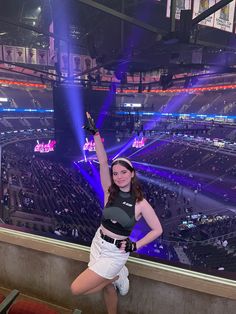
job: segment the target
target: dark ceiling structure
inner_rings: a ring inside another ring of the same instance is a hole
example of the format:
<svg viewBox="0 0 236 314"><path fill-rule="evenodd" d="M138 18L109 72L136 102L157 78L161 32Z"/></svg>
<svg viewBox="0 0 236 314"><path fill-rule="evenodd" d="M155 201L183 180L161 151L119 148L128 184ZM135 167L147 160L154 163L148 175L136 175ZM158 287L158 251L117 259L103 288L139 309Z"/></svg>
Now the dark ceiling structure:
<svg viewBox="0 0 236 314"><path fill-rule="evenodd" d="M109 70L132 73L143 73L158 70L162 70L172 74L201 71L205 68L212 68L214 72L227 73L234 73L236 61L236 41L235 34L200 25L200 21L232 1L233 0L221 0L193 20L191 10L182 11L180 20L175 20L176 0L171 0L171 18L166 18L167 0L55 0L0 0L0 44L30 47L49 47L50 37L55 39L56 46L59 50L62 42L70 52L88 54L97 61L97 68L104 67ZM48 31L52 20L55 26L53 34Z"/></svg>

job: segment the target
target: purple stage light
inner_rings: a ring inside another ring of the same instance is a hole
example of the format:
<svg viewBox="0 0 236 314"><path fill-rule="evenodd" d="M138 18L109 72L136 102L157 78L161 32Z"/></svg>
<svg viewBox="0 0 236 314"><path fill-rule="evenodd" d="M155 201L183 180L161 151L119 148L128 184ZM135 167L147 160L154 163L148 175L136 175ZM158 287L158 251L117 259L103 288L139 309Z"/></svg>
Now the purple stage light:
<svg viewBox="0 0 236 314"><path fill-rule="evenodd" d="M124 147L124 143L114 146L111 146L113 147L106 149L106 151L109 155L109 153L114 153L112 152L120 150Z"/></svg>
<svg viewBox="0 0 236 314"><path fill-rule="evenodd" d="M126 84L127 82L127 72L129 71L130 63L132 60L134 53L135 48L140 44L142 38L146 45L146 41L145 38L146 32L141 28L131 25L131 27L130 34L128 34L126 43L124 43L124 46L121 52L122 56L119 64L115 71L115 72L117 79L119 79L121 84ZM137 7L136 12L133 13L136 17L137 18L143 21L149 22L150 15L152 14L152 10L150 6L142 6L144 5ZM143 79L140 73L140 82L141 84ZM142 84L141 86L141 93L142 91Z"/></svg>
<svg viewBox="0 0 236 314"><path fill-rule="evenodd" d="M175 183L176 182L189 188L195 189L198 183L198 182L193 179L182 176L177 175L176 173L172 173L172 171L162 170L158 169L157 171L157 168L150 164L142 164L133 161L133 165L134 164L136 169L138 170L142 170L149 173L153 174L165 179L166 180L171 182L173 179ZM154 181L153 179L153 183L156 184L157 181L159 186L159 183L156 177ZM161 185L165 184L162 181ZM148 179L151 181L152 183L152 179ZM145 176L142 177L145 179Z"/></svg>
<svg viewBox="0 0 236 314"><path fill-rule="evenodd" d="M178 169L175 169L175 173L169 170L164 171L164 170L157 169L158 166L132 161L132 162L137 170L145 171L147 173L153 174L158 176L166 181L159 180L155 177L156 178L151 178L139 173L139 177L145 181L150 182L155 185L162 186L167 184L166 179L169 183L168 188L173 191L178 189L178 187L172 184L175 182L186 188L191 189L192 192L197 189L200 182L201 186L201 193L209 193L216 196L222 195L220 196L228 195L228 190L221 187L220 188L212 184L215 182L207 184L202 183L202 182L186 176L176 174L178 171ZM188 174L187 170L185 174Z"/></svg>
<svg viewBox="0 0 236 314"><path fill-rule="evenodd" d="M191 98L192 96L191 94L185 93L181 93L177 95L175 95L169 99L167 103L163 109L162 113L168 113L179 112L179 110L183 105L184 102L188 103L188 102L187 98Z"/></svg>
<svg viewBox="0 0 236 314"><path fill-rule="evenodd" d="M142 156L147 155L152 151L158 146L166 145L167 142L158 142L158 140L159 140L165 135L161 135L157 138L156 138L152 141L148 143L143 147L136 151L127 157L129 157L130 158L134 156ZM151 146L154 144L155 144L155 146Z"/></svg>
<svg viewBox="0 0 236 314"><path fill-rule="evenodd" d="M81 153L83 150L83 148L85 140L85 132L83 128L81 127L85 124L84 121L84 108L83 103L81 99L81 88L76 87L78 86L71 86L73 85L69 86L69 87L65 86L65 91L68 104L69 111L75 134L77 142L81 149Z"/></svg>
<svg viewBox="0 0 236 314"><path fill-rule="evenodd" d="M71 45L70 40L64 40L62 38L68 38L68 28L71 23L71 11L69 1L58 1L52 1L53 15L55 14L54 24L53 27L55 36L63 40L59 40L58 44L58 48L61 54L60 60L58 60L59 72L59 76L60 86L63 90L65 97L65 101L64 105L68 107L68 112L70 115L70 120L73 126L74 132L75 137L81 152L83 152L83 148L85 137L85 133L82 127L84 124L84 107L81 95L83 89L77 85L72 83L74 78L71 67L71 60L70 56L71 52Z"/></svg>
<svg viewBox="0 0 236 314"><path fill-rule="evenodd" d="M104 194L100 179L100 175L99 172L94 165L93 162L89 161L91 162L89 163L91 168L93 172L94 177L96 185L96 187L95 191L97 195L101 206L104 206Z"/></svg>
<svg viewBox="0 0 236 314"><path fill-rule="evenodd" d="M91 177L88 173L83 167L82 164L77 164L79 163L74 162L75 166L79 169L79 171L81 174L93 189L96 193L100 202L101 205L103 205L104 201L104 199L101 199L101 190L97 181L97 177L94 181L94 177Z"/></svg>
<svg viewBox="0 0 236 314"><path fill-rule="evenodd" d="M107 117L107 112L109 112L109 110L114 101L115 95L114 91L111 91L111 89L108 93L106 98L101 108L98 119L97 118L96 126L100 129L101 129L105 118Z"/></svg>
<svg viewBox="0 0 236 314"><path fill-rule="evenodd" d="M123 145L122 149L114 156L110 158L113 160L120 156L121 155L127 150L131 147L132 147L132 144L134 140L134 137L132 137L132 139L131 137L125 145Z"/></svg>
<svg viewBox="0 0 236 314"><path fill-rule="evenodd" d="M205 178L211 180L217 179L216 178L216 177L212 175L206 174L199 172L192 171L173 168L172 167L168 167L164 166L151 164L140 162L138 163L140 164L149 167L150 165L153 169L154 168L165 170L172 172L185 175L185 176L191 174L192 177L199 177L201 180L201 178ZM229 180L225 181L228 182Z"/></svg>
<svg viewBox="0 0 236 314"><path fill-rule="evenodd" d="M207 184L202 184L201 191L210 193L214 195L221 196L223 199L223 196L228 194L228 190L225 188L221 186L220 188L215 185L214 184L213 186L214 182L211 182Z"/></svg>
<svg viewBox="0 0 236 314"><path fill-rule="evenodd" d="M141 40L145 38L146 33L143 29L136 26L131 25L131 29L130 34L124 48L124 55L127 56L131 56L133 55L133 51L136 46L140 44ZM134 13L133 13L136 18L141 20L142 21L149 23L150 16L152 15L152 7L148 5L142 5L136 7ZM125 64L121 70L123 70L127 71L127 68L128 64Z"/></svg>
<svg viewBox="0 0 236 314"><path fill-rule="evenodd" d="M161 112L162 114L167 113L171 113L178 112L181 107L183 104L183 102L188 102L187 98L189 97L193 97L190 94L186 93L180 93L180 94L172 96L168 101L167 103L162 105L162 110ZM155 121L153 121L148 122L144 125L144 129L148 130L153 129L160 120L163 119L163 116L159 115Z"/></svg>

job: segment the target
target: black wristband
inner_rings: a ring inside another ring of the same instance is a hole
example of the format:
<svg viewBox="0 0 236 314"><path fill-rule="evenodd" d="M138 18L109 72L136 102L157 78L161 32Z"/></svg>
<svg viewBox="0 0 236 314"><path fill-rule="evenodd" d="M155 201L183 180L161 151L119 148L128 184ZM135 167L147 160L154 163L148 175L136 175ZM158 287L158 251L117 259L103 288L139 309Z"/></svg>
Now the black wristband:
<svg viewBox="0 0 236 314"><path fill-rule="evenodd" d="M125 251L128 252L133 252L137 250L136 243L137 242L133 242L128 238L127 237L126 242Z"/></svg>
<svg viewBox="0 0 236 314"><path fill-rule="evenodd" d="M132 242L133 248L132 252L136 251L137 249L136 242Z"/></svg>
<svg viewBox="0 0 236 314"><path fill-rule="evenodd" d="M93 118L87 113L87 124L83 126L84 129L88 131L93 135L94 135L99 131L98 128L97 129Z"/></svg>
<svg viewBox="0 0 236 314"><path fill-rule="evenodd" d="M98 130L97 128L92 128L89 126L83 126L84 129L88 131L93 135L97 135L95 134L99 131Z"/></svg>

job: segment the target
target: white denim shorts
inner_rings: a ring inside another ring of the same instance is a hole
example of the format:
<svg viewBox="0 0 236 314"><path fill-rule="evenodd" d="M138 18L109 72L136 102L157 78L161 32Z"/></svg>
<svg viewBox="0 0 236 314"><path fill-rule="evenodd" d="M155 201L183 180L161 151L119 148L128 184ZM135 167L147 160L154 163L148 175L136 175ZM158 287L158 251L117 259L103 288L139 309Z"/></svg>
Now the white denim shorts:
<svg viewBox="0 0 236 314"><path fill-rule="evenodd" d="M117 248L114 244L107 242L101 238L100 231L99 227L93 239L90 250L90 260L88 265L89 269L90 269L99 275L107 279L112 279L117 276L120 271L125 264L129 256L129 253L123 252Z"/></svg>

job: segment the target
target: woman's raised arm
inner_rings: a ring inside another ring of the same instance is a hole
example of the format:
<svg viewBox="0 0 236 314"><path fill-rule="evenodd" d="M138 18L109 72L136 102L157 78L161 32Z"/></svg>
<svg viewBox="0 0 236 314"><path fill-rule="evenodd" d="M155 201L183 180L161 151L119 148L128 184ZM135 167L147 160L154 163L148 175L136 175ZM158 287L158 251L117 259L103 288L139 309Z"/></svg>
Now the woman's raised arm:
<svg viewBox="0 0 236 314"><path fill-rule="evenodd" d="M96 152L100 167L100 177L105 196L105 200L106 199L108 191L108 187L109 188L111 184L111 180L107 156L99 131L96 127L94 121L91 116L87 111L86 114L88 121L88 126L84 127L86 129L92 133L94 137L95 146Z"/></svg>

